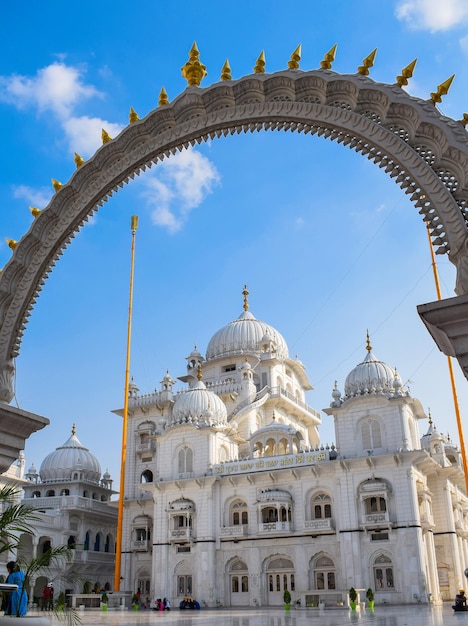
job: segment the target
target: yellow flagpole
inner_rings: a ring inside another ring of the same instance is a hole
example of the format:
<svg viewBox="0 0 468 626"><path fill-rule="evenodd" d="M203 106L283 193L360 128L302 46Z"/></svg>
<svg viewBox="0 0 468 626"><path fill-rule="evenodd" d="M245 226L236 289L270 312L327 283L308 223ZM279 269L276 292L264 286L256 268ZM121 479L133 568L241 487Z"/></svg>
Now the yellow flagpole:
<svg viewBox="0 0 468 626"><path fill-rule="evenodd" d="M465 489L468 494L468 466L465 448L464 438L461 418L454 374L452 360L450 356L447 356L449 372L451 382L458 432L463 464L465 480ZM437 297L439 301L442 299L434 251L430 234L429 225L426 223L427 232L429 241L433 271L436 289Z"/></svg>
<svg viewBox="0 0 468 626"><path fill-rule="evenodd" d="M114 583L114 591L120 591L121 567L123 514L124 504L125 473L128 415L129 377L130 379L130 354L133 299L134 263L135 251L135 239L138 226L138 216L131 216L131 223L132 238L131 251L131 262L128 317L127 330L127 344L126 359L125 380L124 403L123 415L122 438L121 463L120 476L120 487L118 507L117 535L116 540L116 553Z"/></svg>

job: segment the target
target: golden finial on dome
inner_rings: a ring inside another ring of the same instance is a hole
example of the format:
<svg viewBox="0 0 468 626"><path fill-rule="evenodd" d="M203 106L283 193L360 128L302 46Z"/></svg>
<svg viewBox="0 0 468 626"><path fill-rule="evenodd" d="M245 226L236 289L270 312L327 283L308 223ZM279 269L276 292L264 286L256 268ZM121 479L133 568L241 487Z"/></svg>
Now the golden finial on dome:
<svg viewBox="0 0 468 626"><path fill-rule="evenodd" d="M77 424L73 423L72 428L72 435L75 435L76 433L76 425Z"/></svg>
<svg viewBox="0 0 468 626"><path fill-rule="evenodd" d="M101 137L103 145L111 141L112 139L112 138L105 129L102 129Z"/></svg>
<svg viewBox="0 0 468 626"><path fill-rule="evenodd" d="M57 180L52 178L51 180L52 182L53 187L56 192L58 192L62 186L62 183L58 181Z"/></svg>
<svg viewBox="0 0 468 626"><path fill-rule="evenodd" d="M246 312L249 309L248 298L250 292L248 291L247 286L248 285L244 285L244 289L243 289L242 293L244 297L244 302L243 307Z"/></svg>
<svg viewBox="0 0 468 626"><path fill-rule="evenodd" d="M468 113L464 113L463 116L464 117L460 120L459 120L462 125L466 128L468 124Z"/></svg>
<svg viewBox="0 0 468 626"><path fill-rule="evenodd" d="M265 73L265 67L266 63L264 51L262 49L262 51L256 61L256 63L253 69L254 69L254 73Z"/></svg>
<svg viewBox="0 0 468 626"><path fill-rule="evenodd" d="M377 48L375 48L363 61L363 65L358 67L358 73L362 75L369 75L369 68L373 66L374 65L374 61L377 50Z"/></svg>
<svg viewBox="0 0 468 626"><path fill-rule="evenodd" d="M81 167L84 163L85 162L84 160L79 154L75 152L74 155L74 161L77 168Z"/></svg>
<svg viewBox="0 0 468 626"><path fill-rule="evenodd" d="M5 240L8 246L11 250L15 250L16 247L18 242L15 240L7 238L5 238Z"/></svg>
<svg viewBox="0 0 468 626"><path fill-rule="evenodd" d="M430 408L428 408L428 418L429 424L431 427L433 423L432 420Z"/></svg>
<svg viewBox="0 0 468 626"><path fill-rule="evenodd" d="M135 110L131 107L130 108L129 117L129 121L131 124L134 123L139 120L139 117Z"/></svg>
<svg viewBox="0 0 468 626"><path fill-rule="evenodd" d="M369 353L372 349L372 347L370 341L369 333L370 332L366 331L366 349Z"/></svg>
<svg viewBox="0 0 468 626"><path fill-rule="evenodd" d="M430 100L435 104L442 102L442 96L446 95L448 92L452 82L456 74L453 74L452 76L442 83L437 87L437 92L432 92Z"/></svg>
<svg viewBox="0 0 468 626"><path fill-rule="evenodd" d="M29 208L31 213L35 219L41 212L42 211L38 208L31 206Z"/></svg>
<svg viewBox="0 0 468 626"><path fill-rule="evenodd" d="M325 55L323 60L322 60L320 64L322 69L331 69L332 67L332 63L334 62L337 48L337 44L335 44Z"/></svg>
<svg viewBox="0 0 468 626"><path fill-rule="evenodd" d="M163 85L160 91L158 103L158 106L163 106L169 104L169 102L168 95Z"/></svg>
<svg viewBox="0 0 468 626"><path fill-rule="evenodd" d="M199 60L199 51L195 41L189 53L189 59L181 69L182 75L187 81L189 86L199 86L203 78L207 75L206 68Z"/></svg>
<svg viewBox="0 0 468 626"><path fill-rule="evenodd" d="M291 55L290 59L288 62L288 68L294 70L300 69L299 68L299 62L301 59L301 46L300 43Z"/></svg>
<svg viewBox="0 0 468 626"><path fill-rule="evenodd" d="M412 61L412 62L402 69L401 75L396 77L397 83L400 87L408 85L408 79L412 77L415 66L417 62L417 58Z"/></svg>
<svg viewBox="0 0 468 626"><path fill-rule="evenodd" d="M228 81L232 80L231 69L228 59L227 58L222 68L221 75L220 77L222 81Z"/></svg>
<svg viewBox="0 0 468 626"><path fill-rule="evenodd" d="M197 373L197 378L200 382L202 379L202 368L200 363L198 364Z"/></svg>

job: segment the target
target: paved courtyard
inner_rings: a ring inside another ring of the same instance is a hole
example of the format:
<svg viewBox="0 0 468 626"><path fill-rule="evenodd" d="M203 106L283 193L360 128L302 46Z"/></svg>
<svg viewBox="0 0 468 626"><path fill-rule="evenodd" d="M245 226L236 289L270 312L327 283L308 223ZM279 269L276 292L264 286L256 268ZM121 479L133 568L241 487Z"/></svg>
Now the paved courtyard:
<svg viewBox="0 0 468 626"><path fill-rule="evenodd" d="M398 626L440 626L468 624L468 613L454 613L450 605L446 604L442 607L410 606L401 607L379 606L372 612L365 610L353 612L346 610L326 610L322 612L315 610L293 610L286 612L282 609L204 609L197 611L188 611L172 610L168 612L144 611L109 611L105 613L98 610L87 609L80 614L83 626L154 626L158 625L189 626L335 626L349 625ZM53 620L53 626L64 623Z"/></svg>

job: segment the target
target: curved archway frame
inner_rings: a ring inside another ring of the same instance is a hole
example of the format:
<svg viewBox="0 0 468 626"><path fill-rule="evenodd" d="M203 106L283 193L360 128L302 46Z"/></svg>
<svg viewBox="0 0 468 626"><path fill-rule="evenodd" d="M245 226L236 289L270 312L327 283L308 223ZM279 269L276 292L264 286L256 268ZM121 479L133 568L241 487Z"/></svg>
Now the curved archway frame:
<svg viewBox="0 0 468 626"><path fill-rule="evenodd" d="M397 85L380 84L361 74L343 75L324 69L311 71L287 70L272 74L253 74L234 81L222 81L207 88L189 87L170 104L155 109L143 119L129 125L116 138L102 146L89 161L85 162L59 190L18 244L0 277L0 401L8 403L13 399L14 359L19 353L23 333L45 280L64 250L87 220L113 193L153 164L188 146L212 138L236 133L266 130L286 130L321 136L342 144L365 156L381 168L408 194L430 229L431 236L439 254L447 254L457 270L455 292L461 296L468 294L468 145L466 131L461 123L442 116L432 102L413 98Z"/></svg>

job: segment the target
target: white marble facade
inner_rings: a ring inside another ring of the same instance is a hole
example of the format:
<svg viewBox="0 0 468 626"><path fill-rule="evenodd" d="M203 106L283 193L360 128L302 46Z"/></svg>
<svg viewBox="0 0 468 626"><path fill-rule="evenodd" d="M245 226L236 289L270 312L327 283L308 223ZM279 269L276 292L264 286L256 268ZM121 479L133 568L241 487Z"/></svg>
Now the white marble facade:
<svg viewBox="0 0 468 626"><path fill-rule="evenodd" d="M176 393L169 372L162 378L160 390L143 396L133 381L130 385L122 565L125 588L141 589L144 597L169 597L176 606L184 596L195 597L202 606L282 605L284 589L291 591L292 601L306 604L346 602L346 590L374 588L377 602L397 603L432 602L452 599L465 582L463 571L468 564L468 506L461 457L457 446L440 434L417 400L403 387L398 372L375 357L368 337L364 359L349 373L342 392L335 386L327 413L335 418L336 446L322 446L319 439L320 413L307 405L306 392L311 389L303 363L290 357L284 337L268 324L256 319L249 310L248 292L245 288L242 315L213 334L204 356L195 348L187 358L186 374L179 379L187 388ZM420 438L419 420L427 433Z"/></svg>

